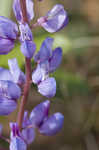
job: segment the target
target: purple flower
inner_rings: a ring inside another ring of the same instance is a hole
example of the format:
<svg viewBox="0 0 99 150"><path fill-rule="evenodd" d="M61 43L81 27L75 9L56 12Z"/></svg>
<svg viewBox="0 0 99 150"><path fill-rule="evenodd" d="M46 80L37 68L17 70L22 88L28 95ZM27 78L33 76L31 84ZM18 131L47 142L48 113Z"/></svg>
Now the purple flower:
<svg viewBox="0 0 99 150"><path fill-rule="evenodd" d="M60 113L59 112L52 115L53 116L47 117L49 118L45 120L39 129L39 131L40 133L45 135L50 136L54 135L61 130L63 126L64 116Z"/></svg>
<svg viewBox="0 0 99 150"><path fill-rule="evenodd" d="M42 123L45 118L49 116L48 115L50 105L50 101L48 100L47 100L43 102L38 105L32 110L30 114L30 118L31 124L35 127L39 127Z"/></svg>
<svg viewBox="0 0 99 150"><path fill-rule="evenodd" d="M17 37L18 32L18 28L16 24L17 23L15 23L9 19L3 16L0 16L0 36L1 38L15 40Z"/></svg>
<svg viewBox="0 0 99 150"><path fill-rule="evenodd" d="M34 54L36 47L35 43L33 41L32 33L28 25L29 24L20 24L19 28L20 30L21 35L20 36L21 47L21 51L25 57L30 58L32 58Z"/></svg>
<svg viewBox="0 0 99 150"><path fill-rule="evenodd" d="M47 31L51 33L56 32L63 28L64 27L68 24L68 19L67 12L65 11L63 6L59 4L56 5L46 14L47 15L38 19L38 24L41 26Z"/></svg>
<svg viewBox="0 0 99 150"><path fill-rule="evenodd" d="M9 98L16 100L20 98L21 92L21 91L18 85L17 86L14 82L10 81L6 81L0 80L0 96L2 96L6 98L11 99Z"/></svg>
<svg viewBox="0 0 99 150"><path fill-rule="evenodd" d="M21 71L18 65L16 58L12 58L14 59L9 59L8 62L9 68L10 70L9 71L13 79L13 82L20 85L25 84L26 78L25 74Z"/></svg>
<svg viewBox="0 0 99 150"><path fill-rule="evenodd" d="M38 90L39 94L40 93L44 96L45 96L49 98L55 96L56 90L56 82L54 78L50 78L47 70L46 63L45 64L41 63L39 64L38 64L36 69L33 71L32 76L32 80L34 84L37 84Z"/></svg>
<svg viewBox="0 0 99 150"><path fill-rule="evenodd" d="M28 118L28 113L29 112L25 111L23 121L22 127L23 127L21 135L23 139L24 139L27 144L31 144L34 140L35 136L35 130L33 129L37 128L39 132L40 133L47 136L51 136L56 134L62 129L64 120L64 116L60 113L58 112L50 116L49 115L50 101L48 100L45 101L37 105L31 112L29 117Z"/></svg>
<svg viewBox="0 0 99 150"><path fill-rule="evenodd" d="M13 10L16 17L17 21L22 23L23 22L22 13L20 5L20 1L18 0L14 0L13 6ZM34 17L33 4L32 0L26 0L26 7L27 13L28 21L32 20Z"/></svg>
<svg viewBox="0 0 99 150"><path fill-rule="evenodd" d="M54 39L49 37L47 37L42 43L41 47L39 51L34 57L35 62L42 62L49 59L51 57L52 53L52 48Z"/></svg>
<svg viewBox="0 0 99 150"><path fill-rule="evenodd" d="M37 64L37 68L33 71L32 76L32 80L34 84L38 84L42 81L48 78L49 77L48 73L49 65L48 61L43 62L45 63L39 63Z"/></svg>
<svg viewBox="0 0 99 150"><path fill-rule="evenodd" d="M0 136L1 136L3 128L2 124L0 124Z"/></svg>
<svg viewBox="0 0 99 150"><path fill-rule="evenodd" d="M4 80L7 81L5 80L12 81L17 84L20 85L25 84L26 79L25 75L20 69L17 62L16 58L12 58L14 59L10 59L8 60L9 70L8 69L0 68L0 80Z"/></svg>
<svg viewBox="0 0 99 150"><path fill-rule="evenodd" d="M38 92L42 94L44 96L49 97L47 98L54 97L56 93L56 82L54 78L48 78L38 84Z"/></svg>
<svg viewBox="0 0 99 150"><path fill-rule="evenodd" d="M21 136L21 134L18 127L17 123L10 123L11 132L11 136L10 147L9 146L10 150L27 150L27 145Z"/></svg>
<svg viewBox="0 0 99 150"><path fill-rule="evenodd" d="M53 39L51 38L46 38L43 42L41 46L40 50L34 57L35 62L37 62L37 68L33 71L32 76L32 80L34 84L37 84L38 88L38 92L45 96L49 98L55 96L56 90L56 82L54 78L50 78L49 75L49 73L51 73L55 71L59 66L61 62L62 58L62 49L60 48L59 47L52 51L52 49Z"/></svg>
<svg viewBox="0 0 99 150"><path fill-rule="evenodd" d="M20 97L21 95L21 91L19 87L14 83L11 81L0 80L0 115L8 115L16 109L17 105L17 101Z"/></svg>
<svg viewBox="0 0 99 150"><path fill-rule="evenodd" d="M32 58L36 48L35 42L34 44L33 40L32 33L28 25L29 24L21 24L23 23L22 20L22 14L20 5L20 1L19 0L15 0L13 6L13 8L15 15L19 22L20 36L21 47L21 51L25 57L30 58ZM8 54L14 47L15 40L18 39L18 26L12 21L4 17L0 16L0 54ZM32 0L26 0L27 15L29 20L30 20L34 17L33 8L33 4Z"/></svg>
<svg viewBox="0 0 99 150"><path fill-rule="evenodd" d="M19 25L20 35L21 33L20 37L21 47L21 51L25 57L30 58L32 58L36 48L35 42L34 44L33 39L31 29L30 29L28 24L27 23L23 24L23 20L22 13L21 9L20 2L19 0L14 0L13 6L13 10L17 20L19 23ZM33 4L32 0L26 0L26 6L28 21L32 20L34 17Z"/></svg>
<svg viewBox="0 0 99 150"><path fill-rule="evenodd" d="M36 128L38 128L39 132L42 134L49 136L54 135L60 131L62 129L64 120L64 116L60 113L58 112L54 114L49 117L48 115L49 113L50 101L48 100L45 101L36 106L32 111L29 118L33 127Z"/></svg>
<svg viewBox="0 0 99 150"><path fill-rule="evenodd" d="M14 47L14 41L16 40L18 33L18 28L16 24L12 21L6 18L7 17L0 16L0 54L8 54Z"/></svg>
<svg viewBox="0 0 99 150"><path fill-rule="evenodd" d="M24 115L22 127L23 127L22 134L21 132L23 139L27 142L25 143L30 144L34 141L35 137L35 132L33 127L29 128L26 128L31 125L31 122L28 117L28 112L26 111L25 110Z"/></svg>
<svg viewBox="0 0 99 150"><path fill-rule="evenodd" d="M52 51L52 48L54 39L49 37L45 39L42 44L40 50L34 57L35 62L39 63L43 63L41 62L45 63L45 61L48 61L49 67L49 72L54 72L59 66L61 62L62 58L62 49L59 47L56 48L56 49Z"/></svg>
<svg viewBox="0 0 99 150"><path fill-rule="evenodd" d="M7 97L0 96L0 115L1 115L5 116L11 114L14 110L15 112L15 110L17 107L17 102L16 101L12 99L8 99Z"/></svg>
<svg viewBox="0 0 99 150"><path fill-rule="evenodd" d="M21 90L18 85L20 85L20 86L25 83L26 78L24 74L20 69L18 66L16 58L8 60L8 62L10 70L2 68L0 68L0 115L8 115L16 109L17 105L17 99L19 99L21 95Z"/></svg>
<svg viewBox="0 0 99 150"><path fill-rule="evenodd" d="M10 71L7 69L3 69L5 68L0 67L0 80L4 80L13 81L13 78Z"/></svg>
<svg viewBox="0 0 99 150"><path fill-rule="evenodd" d="M52 55L49 60L49 72L52 73L58 68L61 62L62 58L62 49L59 47L55 49L52 53Z"/></svg>
<svg viewBox="0 0 99 150"><path fill-rule="evenodd" d="M29 128L27 128L22 130L22 134L21 132L23 138L27 144L31 144L34 140L35 138L35 132L33 127Z"/></svg>

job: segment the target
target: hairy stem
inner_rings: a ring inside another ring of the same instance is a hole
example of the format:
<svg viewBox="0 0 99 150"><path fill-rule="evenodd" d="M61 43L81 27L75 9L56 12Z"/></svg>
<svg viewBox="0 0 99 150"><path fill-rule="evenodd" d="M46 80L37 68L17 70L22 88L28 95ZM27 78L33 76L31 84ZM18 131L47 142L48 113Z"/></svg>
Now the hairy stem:
<svg viewBox="0 0 99 150"><path fill-rule="evenodd" d="M17 121L19 126L20 131L22 127L22 123L24 114L25 106L27 102L30 88L31 82L31 59L25 58L25 63L26 77L26 82L24 86L23 95L21 101L20 108L19 109ZM26 0L20 0L20 2L22 13L23 19L23 23L28 22L27 16L26 5Z"/></svg>

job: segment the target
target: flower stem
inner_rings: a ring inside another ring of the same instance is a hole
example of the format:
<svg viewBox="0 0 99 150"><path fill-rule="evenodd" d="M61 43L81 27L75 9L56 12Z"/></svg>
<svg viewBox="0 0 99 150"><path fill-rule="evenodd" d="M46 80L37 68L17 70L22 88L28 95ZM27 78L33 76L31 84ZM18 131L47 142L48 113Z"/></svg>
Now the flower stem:
<svg viewBox="0 0 99 150"><path fill-rule="evenodd" d="M31 83L31 59L27 58L25 58L25 63L26 77L26 82L24 86L23 95L21 101L20 108L19 109L17 121L19 126L20 131L22 127L23 116L24 118L24 112L28 97ZM23 18L23 23L28 22L27 16L26 5L26 0L20 0L21 9Z"/></svg>

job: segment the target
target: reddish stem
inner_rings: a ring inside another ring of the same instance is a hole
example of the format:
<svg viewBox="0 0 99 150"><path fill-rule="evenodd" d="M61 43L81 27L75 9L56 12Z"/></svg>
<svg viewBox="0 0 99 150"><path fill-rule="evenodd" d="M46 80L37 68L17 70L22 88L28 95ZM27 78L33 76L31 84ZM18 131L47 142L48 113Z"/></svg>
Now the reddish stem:
<svg viewBox="0 0 99 150"><path fill-rule="evenodd" d="M25 62L26 76L26 82L24 86L23 95L21 101L20 108L19 109L17 121L19 126L19 129L23 128L22 127L22 122L23 120L25 107L27 102L30 88L31 82L31 59L25 58ZM20 0L21 9L23 18L23 23L28 22L27 14L26 7L26 0Z"/></svg>

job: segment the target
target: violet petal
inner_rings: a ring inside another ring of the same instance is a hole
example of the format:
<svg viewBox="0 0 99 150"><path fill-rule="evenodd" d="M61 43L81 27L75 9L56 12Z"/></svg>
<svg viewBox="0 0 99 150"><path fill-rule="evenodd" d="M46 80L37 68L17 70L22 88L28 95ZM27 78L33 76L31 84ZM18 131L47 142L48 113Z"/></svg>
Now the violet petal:
<svg viewBox="0 0 99 150"><path fill-rule="evenodd" d="M15 40L17 38L18 32L18 28L16 24L14 22L7 18L2 16L0 16L0 37L2 38L6 38L11 40L11 39Z"/></svg>
<svg viewBox="0 0 99 150"><path fill-rule="evenodd" d="M0 136L2 133L3 127L1 123L0 126Z"/></svg>
<svg viewBox="0 0 99 150"><path fill-rule="evenodd" d="M10 122L10 125L9 123L11 130L10 138L12 139L16 136L20 136L21 134L19 129L18 124L17 122Z"/></svg>
<svg viewBox="0 0 99 150"><path fill-rule="evenodd" d="M21 43L21 50L25 57L30 58L32 58L34 54L36 47L35 43L33 42L33 38L31 30L28 24L26 23L24 24L20 24L19 28L21 33L20 39Z"/></svg>
<svg viewBox="0 0 99 150"><path fill-rule="evenodd" d="M27 16L29 21L33 19L34 17L34 5L32 0L26 0L26 4L27 12Z"/></svg>
<svg viewBox="0 0 99 150"><path fill-rule="evenodd" d="M47 78L47 79L41 82L40 83L38 86L38 92L42 94L42 95L47 97L50 98L55 96L56 92L56 82L54 78Z"/></svg>
<svg viewBox="0 0 99 150"><path fill-rule="evenodd" d="M30 58L32 58L35 52L36 46L34 42L25 40L25 41L21 43L21 51L25 57Z"/></svg>
<svg viewBox="0 0 99 150"><path fill-rule="evenodd" d="M59 47L57 48L53 51L52 56L49 63L49 72L54 72L59 66L61 62L62 58L62 49Z"/></svg>
<svg viewBox="0 0 99 150"><path fill-rule="evenodd" d="M27 144L31 144L34 140L35 138L35 133L34 128L25 128L27 129L23 129L22 132L22 136L25 141Z"/></svg>
<svg viewBox="0 0 99 150"><path fill-rule="evenodd" d="M0 66L0 80L6 80L13 81L13 80L12 76L9 70L7 69L1 68Z"/></svg>
<svg viewBox="0 0 99 150"><path fill-rule="evenodd" d="M11 139L10 142L10 148L9 146L10 150L27 150L27 145L21 136L21 134L19 130L18 124L16 123L10 123L11 132L10 139Z"/></svg>
<svg viewBox="0 0 99 150"><path fill-rule="evenodd" d="M15 136L17 137L12 138L10 144L10 148L9 146L10 150L27 150L27 145L22 138Z"/></svg>
<svg viewBox="0 0 99 150"><path fill-rule="evenodd" d="M48 136L51 136L56 134L62 129L64 120L64 116L60 113L55 113L55 114L51 116L46 120L45 121L42 125L39 130L40 133Z"/></svg>
<svg viewBox="0 0 99 150"><path fill-rule="evenodd" d="M38 64L36 69L33 71L32 76L32 80L34 84L38 84L42 79L41 69L39 64Z"/></svg>
<svg viewBox="0 0 99 150"><path fill-rule="evenodd" d="M42 81L46 79L48 77L49 65L48 61L44 61L43 63L39 63L37 66L37 68L33 71L32 75L32 79L33 83L38 84Z"/></svg>
<svg viewBox="0 0 99 150"><path fill-rule="evenodd" d="M29 125L30 125L30 121L28 117L28 111L25 111L24 114L23 120L22 127L25 128Z"/></svg>
<svg viewBox="0 0 99 150"><path fill-rule="evenodd" d="M48 13L44 18L46 18L44 23L44 21L43 20L41 24L41 19L39 19L38 21L39 24L39 20L40 20L40 23L43 28L47 31L51 33L56 32L61 29L68 24L68 19L67 12L65 11L63 6L59 4L58 4L54 6ZM42 19L44 20L43 17Z"/></svg>
<svg viewBox="0 0 99 150"><path fill-rule="evenodd" d="M34 57L35 62L42 62L49 59L52 54L52 50L53 38L48 37L48 38L45 39L42 44L40 50Z"/></svg>
<svg viewBox="0 0 99 150"><path fill-rule="evenodd" d="M13 81L18 84L24 84L26 79L25 75L20 69L17 62L16 58L12 58L14 59L10 59L9 58L8 63L12 77L13 77Z"/></svg>
<svg viewBox="0 0 99 150"><path fill-rule="evenodd" d="M48 117L48 114L50 105L50 101L48 100L45 101L39 104L34 108L30 114L30 118L31 124L35 127L36 127L40 126L46 117Z"/></svg>
<svg viewBox="0 0 99 150"><path fill-rule="evenodd" d="M0 96L0 115L8 115L13 112L16 108L17 107L17 103L14 101L16 100L10 99L3 97Z"/></svg>
<svg viewBox="0 0 99 150"><path fill-rule="evenodd" d="M17 86L14 82L10 81L6 81L0 80L0 96L7 98L16 100L20 98L21 94L21 88L20 90L19 86Z"/></svg>
<svg viewBox="0 0 99 150"><path fill-rule="evenodd" d="M7 54L14 48L14 41L13 40L5 39L4 39L0 37L0 55L4 54L2 55Z"/></svg>
<svg viewBox="0 0 99 150"><path fill-rule="evenodd" d="M13 6L13 10L16 18L19 22L22 22L23 21L21 8L20 5L20 1L18 0L14 0ZM34 17L33 4L32 0L26 0L26 3L27 15L29 21L33 19Z"/></svg>

